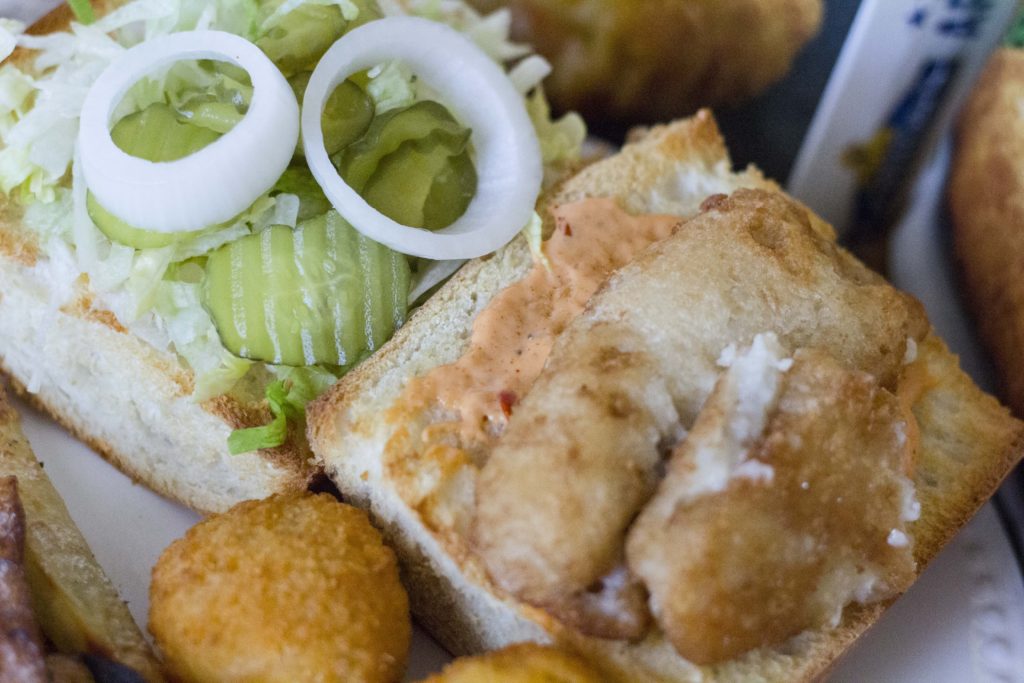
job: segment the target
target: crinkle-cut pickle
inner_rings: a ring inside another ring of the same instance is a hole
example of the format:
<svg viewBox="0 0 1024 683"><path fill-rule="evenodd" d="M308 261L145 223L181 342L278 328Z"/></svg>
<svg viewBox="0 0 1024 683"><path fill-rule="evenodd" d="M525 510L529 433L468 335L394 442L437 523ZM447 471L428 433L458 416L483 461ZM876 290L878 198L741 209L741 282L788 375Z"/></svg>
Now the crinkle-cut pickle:
<svg viewBox="0 0 1024 683"><path fill-rule="evenodd" d="M405 320L410 274L406 258L361 235L333 210L292 228L277 225L257 234L241 238L212 252L207 260L202 299L227 349L241 357L277 364L295 366L315 365L351 366L382 345Z"/></svg>
<svg viewBox="0 0 1024 683"><path fill-rule="evenodd" d="M477 177L469 149L470 131L458 123L443 105L430 101L422 101L401 109L393 110L375 117L363 135L334 157L340 173L347 183L363 196L369 204L385 215L405 225L430 229L438 229L448 226L463 214L476 190Z"/></svg>

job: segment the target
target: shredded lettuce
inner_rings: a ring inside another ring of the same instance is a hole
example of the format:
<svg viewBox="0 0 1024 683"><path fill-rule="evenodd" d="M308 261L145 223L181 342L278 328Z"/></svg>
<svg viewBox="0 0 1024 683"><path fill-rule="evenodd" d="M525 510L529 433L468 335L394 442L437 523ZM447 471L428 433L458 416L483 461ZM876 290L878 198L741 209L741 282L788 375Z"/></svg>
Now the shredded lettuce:
<svg viewBox="0 0 1024 683"><path fill-rule="evenodd" d="M408 106L416 102L416 91L413 73L409 67L398 62L391 62L371 69L368 73L370 79L365 90L374 104L374 112L378 115L390 110Z"/></svg>
<svg viewBox="0 0 1024 683"><path fill-rule="evenodd" d="M260 32L264 33L278 25L283 17L304 5L338 6L344 19L348 21L354 21L359 15L359 7L351 0L285 0L260 24Z"/></svg>
<svg viewBox="0 0 1024 683"><path fill-rule="evenodd" d="M586 126L582 118L575 112L567 113L556 121L551 118L550 106L542 88L538 86L527 99L527 110L539 140L545 168L558 170L559 166L579 160L582 146L587 134Z"/></svg>
<svg viewBox="0 0 1024 683"><path fill-rule="evenodd" d="M325 370L317 368L279 368L279 379L269 384L265 392L265 398L274 417L269 424L257 427L237 430L232 433L228 440L229 451L234 455L282 445L287 437L289 421L304 422L306 405L329 388L337 379Z"/></svg>
<svg viewBox="0 0 1024 683"><path fill-rule="evenodd" d="M161 331L172 347L192 368L195 376L193 400L202 401L227 393L252 367L252 361L236 357L224 348L212 320L202 304L201 284L196 281L162 279L157 282L153 296L152 312Z"/></svg>
<svg viewBox="0 0 1024 683"><path fill-rule="evenodd" d="M6 59L14 50L17 45L17 36L24 32L25 26L23 23L12 19L0 18L0 61Z"/></svg>
<svg viewBox="0 0 1024 683"><path fill-rule="evenodd" d="M89 0L66 0L76 18L81 24L92 24L95 20L95 15Z"/></svg>

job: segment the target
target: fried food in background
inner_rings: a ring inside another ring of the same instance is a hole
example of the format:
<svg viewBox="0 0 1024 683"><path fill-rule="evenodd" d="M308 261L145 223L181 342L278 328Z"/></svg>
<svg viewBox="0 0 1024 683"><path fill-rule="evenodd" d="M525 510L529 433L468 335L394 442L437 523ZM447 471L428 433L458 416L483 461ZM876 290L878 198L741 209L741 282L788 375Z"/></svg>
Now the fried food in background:
<svg viewBox="0 0 1024 683"><path fill-rule="evenodd" d="M164 552L153 571L149 627L174 679L186 682L259 680L299 683L306 681L384 682L400 680L405 667L411 634L408 599L399 579L395 555L384 544L364 512L342 504L326 494L289 494L239 504L225 513L200 522Z"/></svg>
<svg viewBox="0 0 1024 683"><path fill-rule="evenodd" d="M823 13L822 0L646 0L642 2L617 0L471 0L480 10L491 11L507 5L513 13L513 38L530 43L553 64L553 72L544 86L557 109L580 111L588 121L649 122L691 113L701 106L732 105L755 95L786 74L797 52L819 29Z"/></svg>
<svg viewBox="0 0 1024 683"><path fill-rule="evenodd" d="M561 650L531 643L524 643L474 657L461 658L446 666L442 672L422 681L422 683L477 683L485 681L489 683L600 683L605 680L580 659Z"/></svg>
<svg viewBox="0 0 1024 683"><path fill-rule="evenodd" d="M993 55L960 116L949 188L949 204L953 226L955 249L968 299L981 336L998 369L1003 397L1018 415L1024 415L1024 311L1024 243L1024 112L1020 109L1024 95L1024 51L1004 47Z"/></svg>
<svg viewBox="0 0 1024 683"><path fill-rule="evenodd" d="M0 476L16 476L26 520L25 537L25 569L32 597L33 609L43 632L59 651L72 655L86 653L131 668L149 682L163 681L159 664L119 595L95 559L87 543L70 516L60 495L49 480L21 430L18 414L7 404L4 392L0 386Z"/></svg>
<svg viewBox="0 0 1024 683"><path fill-rule="evenodd" d="M0 478L0 683L42 683L47 680L41 633L32 611L30 594L24 568L24 548L25 526L24 514L18 494L16 477L9 476Z"/></svg>

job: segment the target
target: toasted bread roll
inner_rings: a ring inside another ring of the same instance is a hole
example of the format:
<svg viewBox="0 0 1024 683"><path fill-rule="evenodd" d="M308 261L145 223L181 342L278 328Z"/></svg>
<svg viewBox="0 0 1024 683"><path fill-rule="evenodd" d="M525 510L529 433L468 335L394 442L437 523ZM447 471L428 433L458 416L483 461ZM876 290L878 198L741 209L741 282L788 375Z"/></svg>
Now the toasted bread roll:
<svg viewBox="0 0 1024 683"><path fill-rule="evenodd" d="M587 592L620 559L627 528L653 491L662 454L692 422L721 371L715 360L730 343L748 344L759 332L773 331L790 347L815 346L830 350L848 368L867 371L894 387L908 343L917 343L928 331L921 304L878 279L815 231L804 210L777 194L740 190L730 198L707 202L708 210L618 272L559 339L541 376L512 416L509 426L481 472L473 534L476 547L496 583L525 601L563 613L556 605ZM583 619L577 624L582 631L608 637ZM570 216L583 210L571 205L558 209Z"/></svg>
<svg viewBox="0 0 1024 683"><path fill-rule="evenodd" d="M657 623L637 643L592 637L545 610L521 601L495 584L467 541L466 529L473 526L476 478L491 449L462 448L457 431L436 430L436 425L453 417L433 403L417 411L397 410L409 381L455 361L470 348L473 319L506 287L526 277L534 263L525 241L516 241L489 260L469 264L409 322L394 340L312 406L309 433L315 451L347 499L369 510L402 559L415 613L454 653L476 652L526 640L553 641L586 657L612 681L808 681L820 678L842 652L879 617L888 603L849 604L837 625L813 628L777 647L762 647L712 666L699 666L680 655ZM922 517L906 527L919 572L991 493L1024 451L1024 426L971 383L951 353L925 324L915 364L902 368L908 341L897 334L898 321L878 340L874 336L878 319L893 312L870 304L861 312L852 300L837 301L816 294L802 303L789 293L775 299L771 324L747 331L753 335L777 325L790 330L796 313L809 308L842 333L830 342L844 367L869 367L887 389L897 391L902 411L911 410L919 426L918 456L913 478ZM733 174L711 117L704 115L653 130L611 158L588 167L548 198L548 208L594 197L612 201L631 214L666 214L689 218L708 195L732 192L739 187L773 187L755 173ZM832 243L832 228L786 199L772 199L760 207L746 202L724 203L763 226L762 236L787 235L787 226L804 224L824 242L822 262L833 262L825 282L846 279L861 283L853 291L883 293L893 291ZM704 296L724 302L711 323L732 317L741 333L748 300L729 297L729 289L709 276L693 296L649 303L636 297L635 308L646 310L644 330L661 330L662 318L692 321L694 330L701 329ZM744 237L736 249L722 247L716 258L731 266L736 281L761 282L762 274L784 271L786 240L748 243ZM729 228L728 212L709 211L701 220L709 228ZM725 266L712 259L696 259L686 266L708 274ZM713 370L724 345L750 343L739 334L712 351L707 366ZM815 273L797 270L789 275L810 288ZM856 309L862 317L833 321L839 311ZM674 268L658 276L668 287L680 273ZM563 431L580 432L591 427L570 421ZM512 422L530 394L511 406ZM390 448L399 441L412 448L397 453ZM615 289L629 292L621 272ZM644 268L628 279L645 282ZM619 565L604 579L624 576ZM715 375L704 386L705 397L713 387ZM525 512L522 504L508 514Z"/></svg>

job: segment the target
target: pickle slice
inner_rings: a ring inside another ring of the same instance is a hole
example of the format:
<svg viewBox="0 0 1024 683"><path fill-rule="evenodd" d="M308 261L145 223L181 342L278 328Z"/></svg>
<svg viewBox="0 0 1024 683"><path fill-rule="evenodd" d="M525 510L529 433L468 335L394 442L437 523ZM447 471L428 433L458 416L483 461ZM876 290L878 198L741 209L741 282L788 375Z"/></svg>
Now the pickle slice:
<svg viewBox="0 0 1024 683"><path fill-rule="evenodd" d="M123 221L103 208L91 193L87 193L86 204L88 214L99 230L111 240L138 249L159 248L164 247L194 236L199 232L186 232L164 233L136 228Z"/></svg>
<svg viewBox="0 0 1024 683"><path fill-rule="evenodd" d="M111 139L125 153L154 162L174 161L201 149L220 137L220 133L180 121L176 112L168 105L157 103L121 119L111 130ZM161 233L132 226L103 208L92 194L88 192L86 203L88 214L97 227L111 240L137 249L160 248L194 236L198 231L179 233Z"/></svg>
<svg viewBox="0 0 1024 683"><path fill-rule="evenodd" d="M446 227L463 214L472 197L476 182L475 170L467 154L463 152L453 155L445 144L428 139L421 141L407 143L383 160L363 190L363 198L377 210L402 224L434 230Z"/></svg>
<svg viewBox="0 0 1024 683"><path fill-rule="evenodd" d="M111 130L111 137L116 146L127 154L153 162L163 162L176 161L205 147L219 138L221 134L208 128L196 126L180 121L177 112L167 104L155 103L138 112L126 116L119 120Z"/></svg>
<svg viewBox="0 0 1024 683"><path fill-rule="evenodd" d="M333 210L300 224L295 230L277 225L259 234L244 237L214 251L207 260L203 294L204 305L210 313L226 348L238 356L270 363L297 366L312 365L351 366L384 343L405 319L410 275L406 258L361 235Z"/></svg>
<svg viewBox="0 0 1024 683"><path fill-rule="evenodd" d="M339 84L327 99L321 118L321 124L325 148L329 155L333 155L360 138L367 130L373 118L374 110L372 101L365 91L351 78ZM288 79L297 99L301 104L311 72L301 72ZM296 156L304 156L301 142L296 151Z"/></svg>
<svg viewBox="0 0 1024 683"><path fill-rule="evenodd" d="M338 5L304 4L285 15L264 35L256 41L256 45L273 61L286 77L302 71L312 70L328 48L344 34L347 24Z"/></svg>
<svg viewBox="0 0 1024 683"><path fill-rule="evenodd" d="M398 150L404 143L434 136L440 141L449 144L453 150L464 150L470 132L460 125L441 104L431 101L422 101L405 108L389 111L375 118L360 139L350 145L337 156L337 164L344 179L356 192L361 192L384 158Z"/></svg>
<svg viewBox="0 0 1024 683"><path fill-rule="evenodd" d="M459 124L443 106L435 102L423 101L406 108L389 112L375 118L361 138L335 157L339 171L349 185L363 196L369 204L385 215L405 225L433 230L448 226L464 213L476 189L477 178L468 147L471 132Z"/></svg>
<svg viewBox="0 0 1024 683"><path fill-rule="evenodd" d="M302 222L326 212L332 208L330 202L324 194L322 189L306 166L290 166L282 175L275 184L271 191L272 195L283 193L296 195L299 199L300 204L297 218L298 222Z"/></svg>

